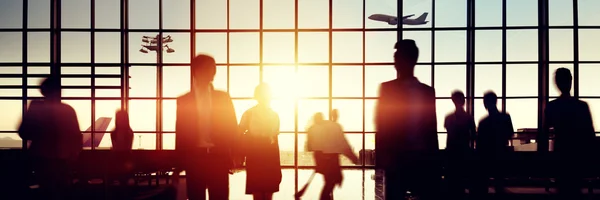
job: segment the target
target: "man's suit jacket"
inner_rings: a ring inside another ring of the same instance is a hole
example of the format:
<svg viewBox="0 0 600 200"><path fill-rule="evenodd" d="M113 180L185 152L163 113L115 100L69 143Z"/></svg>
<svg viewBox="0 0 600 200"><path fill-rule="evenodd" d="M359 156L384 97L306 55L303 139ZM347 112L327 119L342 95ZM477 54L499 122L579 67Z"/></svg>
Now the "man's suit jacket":
<svg viewBox="0 0 600 200"><path fill-rule="evenodd" d="M422 156L436 155L439 150L437 135L437 125L435 99L435 90L431 87L421 83L415 78L407 80L394 80L382 83L379 90L379 99L376 105L375 122L376 132L375 136L376 160L376 166L379 168L393 168L405 159L413 160L418 159Z"/></svg>
<svg viewBox="0 0 600 200"><path fill-rule="evenodd" d="M214 163L224 162L220 164L233 164L232 160L236 155L236 143L238 143L240 133L238 130L237 119L232 101L228 93L221 91L211 90L211 100L212 102L210 116L210 126L208 130L212 142L215 146L210 149L210 152L223 157ZM185 165L185 161L194 158L186 155L198 148L199 138L200 134L199 125L197 101L192 91L177 98L176 138L176 142L175 146L179 165Z"/></svg>

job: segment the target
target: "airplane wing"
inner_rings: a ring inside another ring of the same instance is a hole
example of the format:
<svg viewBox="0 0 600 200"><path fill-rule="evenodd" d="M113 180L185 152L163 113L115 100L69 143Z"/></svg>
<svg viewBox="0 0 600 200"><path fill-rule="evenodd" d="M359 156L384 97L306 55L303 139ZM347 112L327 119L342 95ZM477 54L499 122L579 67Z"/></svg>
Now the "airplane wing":
<svg viewBox="0 0 600 200"><path fill-rule="evenodd" d="M112 119L113 118L107 117L100 117L95 121L95 125L94 132L95 130L94 137L94 147L98 147L103 137L106 133L106 131ZM83 134L83 147L90 147L92 146L91 135L91 125Z"/></svg>
<svg viewBox="0 0 600 200"><path fill-rule="evenodd" d="M403 16L403 19L406 19L414 16L414 14L409 15Z"/></svg>

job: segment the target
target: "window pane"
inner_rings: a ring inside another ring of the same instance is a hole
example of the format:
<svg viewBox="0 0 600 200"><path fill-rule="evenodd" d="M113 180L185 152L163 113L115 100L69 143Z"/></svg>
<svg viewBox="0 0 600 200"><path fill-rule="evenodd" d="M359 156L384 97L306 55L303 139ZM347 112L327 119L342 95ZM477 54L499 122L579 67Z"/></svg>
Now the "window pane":
<svg viewBox="0 0 600 200"><path fill-rule="evenodd" d="M298 24L299 28L329 28L329 5L328 1L323 1L313 0L311 1L298 1Z"/></svg>
<svg viewBox="0 0 600 200"><path fill-rule="evenodd" d="M397 16L398 12L397 11L397 1L365 1L365 9L366 13L365 14L366 16L370 16L374 14L383 14L393 16ZM365 22L366 28L393 28L396 27L388 24L389 23L378 21L372 20L367 18ZM430 4L428 8L431 8ZM419 10L420 13L423 10Z"/></svg>
<svg viewBox="0 0 600 200"><path fill-rule="evenodd" d="M96 32L95 35L95 59L94 57L96 63L121 63L121 37L120 33L108 33Z"/></svg>
<svg viewBox="0 0 600 200"><path fill-rule="evenodd" d="M196 1L195 13L196 15L196 28L201 29L227 29L227 19L228 21L227 12L227 1L217 0L204 0L202 1Z"/></svg>
<svg viewBox="0 0 600 200"><path fill-rule="evenodd" d="M376 100L369 99L365 100L365 117L364 121L365 125L365 132L372 132L376 131L375 128L374 124L375 108L377 100Z"/></svg>
<svg viewBox="0 0 600 200"><path fill-rule="evenodd" d="M380 83L391 80L396 79L397 75L394 67L390 65L383 66L365 66L365 97L378 97Z"/></svg>
<svg viewBox="0 0 600 200"><path fill-rule="evenodd" d="M120 28L120 14L112 14L116 12L115 11L119 12L121 8L120 5L120 0L103 0L101 1L95 1L95 28Z"/></svg>
<svg viewBox="0 0 600 200"><path fill-rule="evenodd" d="M134 133L133 144L132 149L137 150L155 150L156 148L156 134L154 133Z"/></svg>
<svg viewBox="0 0 600 200"><path fill-rule="evenodd" d="M363 63L362 40L362 32L333 32L333 39L332 44L333 48L332 53L332 58L333 62L338 63Z"/></svg>
<svg viewBox="0 0 600 200"><path fill-rule="evenodd" d="M444 149L446 148L447 140L447 133L440 133L436 134L438 135L438 141L439 149Z"/></svg>
<svg viewBox="0 0 600 200"><path fill-rule="evenodd" d="M215 59L216 63L227 63L227 33L196 33L196 44L195 46L196 50L196 54L206 54L211 55Z"/></svg>
<svg viewBox="0 0 600 200"><path fill-rule="evenodd" d="M444 126L445 115L446 116L455 111L455 107L451 99L437 99L436 102L436 109L437 127L437 131L440 132L445 132L446 130Z"/></svg>
<svg viewBox="0 0 600 200"><path fill-rule="evenodd" d="M253 97L254 92L254 88L259 84L259 66L230 66L230 70L229 75L230 85L229 92L232 97Z"/></svg>
<svg viewBox="0 0 600 200"><path fill-rule="evenodd" d="M483 103L483 99L475 99L474 102L474 118L473 118L476 125L477 126L478 126L480 121L485 117L488 116L488 112L485 108L484 104ZM503 101L499 100L497 105L499 110L502 110L502 102Z"/></svg>
<svg viewBox="0 0 600 200"><path fill-rule="evenodd" d="M18 127L21 122L22 116L22 101L20 100L0 100L0 105L3 109L3 113L0 117L0 131L17 131Z"/></svg>
<svg viewBox="0 0 600 200"><path fill-rule="evenodd" d="M507 43L506 41L507 49L507 61L538 61L538 35L537 30L507 30Z"/></svg>
<svg viewBox="0 0 600 200"><path fill-rule="evenodd" d="M152 66L133 66L129 68L129 73L130 77L129 84L130 87L129 94L130 97L156 97L157 93L156 89L157 81L156 67Z"/></svg>
<svg viewBox="0 0 600 200"><path fill-rule="evenodd" d="M28 3L28 27L31 28L50 28L50 23L49 16L51 16L51 9L50 4L51 2L47 0L29 0Z"/></svg>
<svg viewBox="0 0 600 200"><path fill-rule="evenodd" d="M27 53L29 62L50 62L50 34L42 32L29 32L28 35ZM19 47L19 45L13 46L10 52L15 53L21 53L17 49L13 49ZM3 52L3 55L7 55L4 53L9 53L8 55L12 54L8 52ZM20 42L19 40L15 42Z"/></svg>
<svg viewBox="0 0 600 200"><path fill-rule="evenodd" d="M555 83L555 73L558 68L565 68L569 69L573 77L574 75L574 68L573 64L550 64L549 67L549 87L550 85L549 96L552 97L557 97L561 94ZM573 88L570 91L570 95L574 95L574 91ZM573 87L574 85L574 80L571 81L571 86Z"/></svg>
<svg viewBox="0 0 600 200"><path fill-rule="evenodd" d="M22 89L0 89L0 97L22 97Z"/></svg>
<svg viewBox="0 0 600 200"><path fill-rule="evenodd" d="M437 1L435 5L435 20L436 20L435 27L466 27L466 23L467 15L466 17L467 9L467 5L466 0L446 0L442 1Z"/></svg>
<svg viewBox="0 0 600 200"><path fill-rule="evenodd" d="M294 131L295 125L294 121L295 119L295 111L294 107L295 102L291 100L283 99L276 99L272 101L271 105L273 109L274 110L278 113L280 120L280 131L290 132ZM303 130L301 129L299 128L299 130Z"/></svg>
<svg viewBox="0 0 600 200"><path fill-rule="evenodd" d="M91 49L90 33L68 32L61 32L61 61L66 63L70 62L89 63L90 61Z"/></svg>
<svg viewBox="0 0 600 200"><path fill-rule="evenodd" d="M163 11L163 29L190 29L190 0L171 0L162 3ZM201 4L204 2L203 0Z"/></svg>
<svg viewBox="0 0 600 200"><path fill-rule="evenodd" d="M129 29L159 29L159 15L158 17L159 9L159 0L129 0Z"/></svg>
<svg viewBox="0 0 600 200"><path fill-rule="evenodd" d="M121 101L119 100L96 100L95 102L95 106L94 110L95 114L95 119L93 120L98 120L99 118L104 117L111 118L111 120L106 130L106 131L110 131L114 130L115 126L115 117L116 111L120 109L121 107ZM133 120L131 116L130 115L130 120Z"/></svg>
<svg viewBox="0 0 600 200"><path fill-rule="evenodd" d="M538 66L535 64L525 64L523 65L511 64L506 66L506 89L507 97L524 96L538 96Z"/></svg>
<svg viewBox="0 0 600 200"><path fill-rule="evenodd" d="M255 100L239 100L235 99L237 100L232 100L235 109L235 113L237 118L237 122L240 123L242 115L249 109L257 104Z"/></svg>
<svg viewBox="0 0 600 200"><path fill-rule="evenodd" d="M168 37L172 37L174 41L172 42L166 42L162 44L169 48L175 50L171 54L167 48L163 48L163 63L190 63L190 57L191 53L190 46L190 33L163 33L163 38Z"/></svg>
<svg viewBox="0 0 600 200"><path fill-rule="evenodd" d="M404 31L403 34L404 39L410 39L415 40L416 43L419 49L419 55L418 62L431 62L431 50L432 46L431 39L431 31ZM393 53L392 56L393 58Z"/></svg>
<svg viewBox="0 0 600 200"><path fill-rule="evenodd" d="M474 93L476 97L483 97L484 93L488 91L492 91L496 92L498 96L502 96L502 65L475 65L475 88ZM466 91L461 91L464 92Z"/></svg>
<svg viewBox="0 0 600 200"><path fill-rule="evenodd" d="M363 121L362 100L332 100L332 109L338 109L339 118L338 122L342 125L344 131L363 131Z"/></svg>
<svg viewBox="0 0 600 200"><path fill-rule="evenodd" d="M163 141L162 142L162 146L163 150L175 150L175 144L176 134L170 133L163 133L162 137Z"/></svg>
<svg viewBox="0 0 600 200"><path fill-rule="evenodd" d="M18 32L3 32L1 33L0 34L0 42L11 48L2 48L2 50L0 50L0 62L22 62L22 34Z"/></svg>
<svg viewBox="0 0 600 200"><path fill-rule="evenodd" d="M259 0L230 0L229 5L230 21L229 21L231 29L258 29L260 21L259 12L260 7Z"/></svg>
<svg viewBox="0 0 600 200"><path fill-rule="evenodd" d="M302 66L298 68L297 74L298 78L297 85L298 83L298 96L303 97L329 97L329 70L328 66Z"/></svg>
<svg viewBox="0 0 600 200"><path fill-rule="evenodd" d="M295 41L294 37L294 33L264 33L263 38L263 63L294 63L294 45Z"/></svg>
<svg viewBox="0 0 600 200"><path fill-rule="evenodd" d="M600 119L600 99L580 99L583 101L587 102L591 113L594 127L596 132L600 131L600 120L597 119Z"/></svg>
<svg viewBox="0 0 600 200"><path fill-rule="evenodd" d="M573 61L574 50L573 35L573 30L566 30L556 29L552 30L552 28L549 32L549 50L550 58L549 56L550 61Z"/></svg>
<svg viewBox="0 0 600 200"><path fill-rule="evenodd" d="M538 2L535 0L523 0L521 1L506 1L507 7L506 19L507 21L507 26L538 26Z"/></svg>
<svg viewBox="0 0 600 200"><path fill-rule="evenodd" d="M434 83L435 89L436 97L450 97L452 92L455 90L466 91L466 67L463 65L445 65L441 66L437 66L435 70L435 76L434 74L435 84Z"/></svg>
<svg viewBox="0 0 600 200"><path fill-rule="evenodd" d="M397 41L397 36L396 32L392 31L387 31L383 32L366 32L365 46L366 62L393 62L393 55L395 51L394 47L395 43L394 41Z"/></svg>
<svg viewBox="0 0 600 200"><path fill-rule="evenodd" d="M281 165L294 165L294 144L297 142L298 146L298 164L302 163L304 166L313 160L312 154L307 154L310 152L306 152L304 146L305 148L306 134L304 133L298 133L298 140L299 141L295 141L293 133L280 133L278 137L279 146L280 150L280 161Z"/></svg>
<svg viewBox="0 0 600 200"><path fill-rule="evenodd" d="M156 100L129 100L129 106L130 124L133 131L156 131Z"/></svg>
<svg viewBox="0 0 600 200"><path fill-rule="evenodd" d="M63 100L62 102L69 105L75 110L77 117L79 125L81 131L85 131L89 128L90 128L92 120L91 115L92 108L91 105L91 101L89 100Z"/></svg>
<svg viewBox="0 0 600 200"><path fill-rule="evenodd" d="M479 27L490 26L502 26L502 0L476 0L475 3L475 26Z"/></svg>
<svg viewBox="0 0 600 200"><path fill-rule="evenodd" d="M600 79L598 79L598 74L600 74L600 65L596 64L580 64L579 67L579 95L582 96L600 96L600 92L597 88L598 85L600 85Z"/></svg>
<svg viewBox="0 0 600 200"><path fill-rule="evenodd" d="M228 84L228 71L227 73L228 67L226 66L217 66L217 70L214 78L212 83L215 90L219 90L226 91L228 92L227 88Z"/></svg>
<svg viewBox="0 0 600 200"><path fill-rule="evenodd" d="M259 33L230 33L230 63L259 63Z"/></svg>
<svg viewBox="0 0 600 200"><path fill-rule="evenodd" d="M522 128L537 128L538 110L538 99L506 99L506 112L511 115L513 126L515 131Z"/></svg>
<svg viewBox="0 0 600 200"><path fill-rule="evenodd" d="M263 29L293 29L295 21L295 4L294 0L263 0Z"/></svg>
<svg viewBox="0 0 600 200"><path fill-rule="evenodd" d="M440 32L436 32L435 37L435 62L466 62L466 31L442 31Z"/></svg>
<svg viewBox="0 0 600 200"><path fill-rule="evenodd" d="M162 121L162 131L175 131L176 123L177 100L164 100L162 101L163 105Z"/></svg>
<svg viewBox="0 0 600 200"><path fill-rule="evenodd" d="M598 35L600 35L600 30L596 30L592 29L588 30L584 29L580 29L582 30L579 30L579 59L582 61L596 61L600 60L600 58L598 58L598 52L597 47L600 46L600 39L598 39Z"/></svg>
<svg viewBox="0 0 600 200"><path fill-rule="evenodd" d="M71 0L61 0L61 28L90 28L91 14L91 1Z"/></svg>
<svg viewBox="0 0 600 200"><path fill-rule="evenodd" d="M549 11L549 25L552 26L572 26L573 24L573 1L571 0L551 0L553 1L548 1Z"/></svg>
<svg viewBox="0 0 600 200"><path fill-rule="evenodd" d="M600 15L597 11L600 6L600 2L598 1L591 1L587 0L589 1L578 1L578 20L579 26L595 26L600 25Z"/></svg>
<svg viewBox="0 0 600 200"><path fill-rule="evenodd" d="M475 62L495 62L502 61L502 31L492 30L480 30L475 32Z"/></svg>
<svg viewBox="0 0 600 200"><path fill-rule="evenodd" d="M0 149L21 149L23 145L22 144L22 140L18 134L16 133L3 133L1 134L0 135Z"/></svg>
<svg viewBox="0 0 600 200"><path fill-rule="evenodd" d="M18 0L8 0L3 2L2 6L0 8L0 13L2 13L2 19L3 19L0 23L0 28L22 28L23 13L23 2Z"/></svg>
<svg viewBox="0 0 600 200"><path fill-rule="evenodd" d="M424 14L424 13L428 13L427 18L425 18L425 21L433 21L433 16L431 15L433 6L431 1L409 0L403 0L403 11L402 15L405 16L413 14L415 15L409 18L415 19ZM413 25L406 25L405 28L417 27L420 28L429 28L432 26L431 23L426 23L428 24L415 26ZM390 6L396 6L397 3L387 1L390 3L386 3ZM464 16L462 19L452 18L458 21L465 20ZM396 16L401 15L395 12L391 15ZM439 12L439 9L436 10L436 15L443 12ZM436 19L436 25L440 26L437 23L441 20ZM442 2L442 5L446 1L437 1L436 3ZM397 8L395 7L392 9L397 10ZM446 13L449 14L455 14L453 13ZM447 16L449 15L444 15Z"/></svg>
<svg viewBox="0 0 600 200"><path fill-rule="evenodd" d="M296 68L293 66L263 66L263 82L268 83L271 88L272 92L273 98L292 99L299 94L295 94L297 91ZM254 91L254 87L258 85L253 85L252 91Z"/></svg>
<svg viewBox="0 0 600 200"><path fill-rule="evenodd" d="M313 115L318 112L322 112L324 116L324 119L329 119L329 105L328 100L314 100L312 99L308 100L304 99L302 100L298 100L298 129L299 131L303 131L307 130L308 122L312 120Z"/></svg>
<svg viewBox="0 0 600 200"><path fill-rule="evenodd" d="M327 32L298 32L298 61L301 63L324 63L329 62L329 36Z"/></svg>
<svg viewBox="0 0 600 200"><path fill-rule="evenodd" d="M190 68L186 66L185 67L173 66L167 66L163 68L163 97L177 97L186 93L190 91L191 80L190 77Z"/></svg>
<svg viewBox="0 0 600 200"><path fill-rule="evenodd" d="M362 20L363 13L362 9L363 5L363 0L333 0L332 3L333 4L332 11L332 18L333 28L362 28L363 18Z"/></svg>
<svg viewBox="0 0 600 200"><path fill-rule="evenodd" d="M362 66L332 66L332 96L337 97L362 97L363 89L363 70Z"/></svg>

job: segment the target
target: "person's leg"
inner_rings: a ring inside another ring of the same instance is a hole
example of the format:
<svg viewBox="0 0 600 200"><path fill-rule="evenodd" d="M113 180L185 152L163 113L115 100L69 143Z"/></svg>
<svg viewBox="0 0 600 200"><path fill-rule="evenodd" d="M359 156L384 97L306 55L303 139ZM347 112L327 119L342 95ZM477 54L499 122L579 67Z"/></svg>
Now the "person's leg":
<svg viewBox="0 0 600 200"><path fill-rule="evenodd" d="M204 174L208 179L208 191L210 200L229 200L229 172L227 167L223 164L219 165L217 160L217 162L210 163L209 170L206 170L206 174Z"/></svg>
<svg viewBox="0 0 600 200"><path fill-rule="evenodd" d="M262 194L264 195L264 200L272 200L273 198L273 193L268 192L270 193L266 193Z"/></svg>
<svg viewBox="0 0 600 200"><path fill-rule="evenodd" d="M255 192L257 193L253 193L252 196L253 196L253 200L264 200L264 194L259 192Z"/></svg>
<svg viewBox="0 0 600 200"><path fill-rule="evenodd" d="M186 172L186 183L188 199L191 200L206 200L207 198L206 193L208 180L205 174L210 174L206 172L206 165L211 163L192 162L194 163L190 166L187 166L185 170ZM194 159L199 159L198 157ZM206 159L201 159L204 160Z"/></svg>
<svg viewBox="0 0 600 200"><path fill-rule="evenodd" d="M332 200L332 196L333 190L335 186L336 185L330 182L326 182L324 185L324 186L320 195L320 200Z"/></svg>
<svg viewBox="0 0 600 200"><path fill-rule="evenodd" d="M400 179L400 177L397 171L393 170L386 170L384 173L384 199L394 200L397 199L404 199L404 197L406 193L406 188Z"/></svg>

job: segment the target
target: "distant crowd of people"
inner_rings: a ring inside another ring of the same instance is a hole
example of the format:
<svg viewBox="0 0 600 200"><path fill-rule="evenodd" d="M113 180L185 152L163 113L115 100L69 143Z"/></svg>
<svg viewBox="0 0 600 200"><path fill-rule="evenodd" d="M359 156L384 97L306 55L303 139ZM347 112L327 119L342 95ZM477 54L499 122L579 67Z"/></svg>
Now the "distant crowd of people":
<svg viewBox="0 0 600 200"><path fill-rule="evenodd" d="M200 54L192 60L192 86L189 92L177 98L176 125L176 157L174 162L176 174L186 170L187 197L191 200L220 200L229 199L229 173L244 166L247 174L245 193L252 195L255 200L269 200L278 191L282 178L278 140L280 129L279 115L271 108L271 93L269 85L262 83L255 88L254 95L257 104L244 112L238 125L232 100L227 92L216 90L211 85L217 70L215 61L211 56ZM442 176L440 152L438 146L435 89L419 81L414 75L414 68L419 56L418 48L413 40L402 40L396 43L394 58L398 78L381 84L375 111L376 169L384 171L385 189L385 198L390 200L403 199L408 191L424 199L442 199L440 187ZM451 94L457 110L445 117L444 126L448 133L446 150L448 162L444 176L451 199L464 198L466 188L475 195L487 193L489 177L493 177L496 193L504 193L503 174L504 159L510 150L509 142L514 132L510 114L497 108L497 95L491 91L484 94L484 105L489 114L476 125L472 116L464 110L465 96L460 90ZM32 100L19 128L20 138L31 142L28 152L39 180L40 189L46 199L66 199L72 182L70 169L82 150L82 136L74 109L61 101L61 87L59 78L51 77L41 83L42 100ZM560 68L555 73L556 83L561 92L561 96L547 104L544 118L545 130L553 127L555 136L555 150L560 158L571 163L577 162L582 152L589 148L595 136L588 104L570 96L572 75L568 69ZM345 138L343 128L338 122L339 112L334 109L326 121L322 113L315 113L307 130L306 150L314 152L315 172L323 175L325 182L320 195L320 200L332 200L334 187L341 185L343 179L340 163L340 154L359 165L359 160ZM116 126L111 136L114 161L111 175L123 185L127 185L128 175L131 171L131 151L133 136L127 111L121 110L116 112ZM577 194L579 177L567 172L577 169L571 165L565 165L564 172L558 180L560 192L571 195ZM477 160L478 166L470 165L472 159Z"/></svg>

